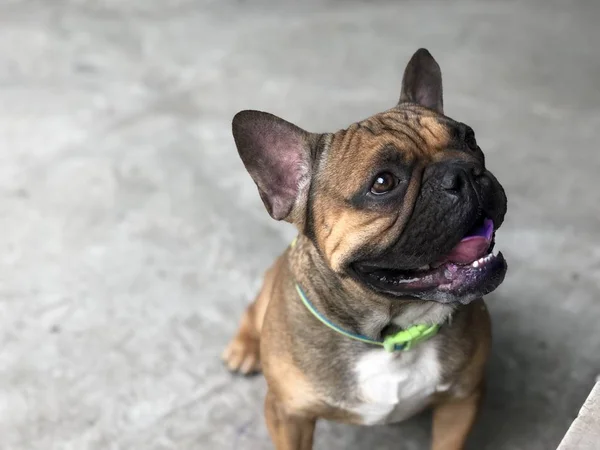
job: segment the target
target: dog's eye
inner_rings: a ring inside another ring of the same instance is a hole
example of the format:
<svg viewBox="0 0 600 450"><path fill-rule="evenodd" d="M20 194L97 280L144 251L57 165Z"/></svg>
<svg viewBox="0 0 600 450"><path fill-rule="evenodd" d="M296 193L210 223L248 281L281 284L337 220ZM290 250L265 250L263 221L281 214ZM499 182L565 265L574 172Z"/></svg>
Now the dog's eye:
<svg viewBox="0 0 600 450"><path fill-rule="evenodd" d="M388 172L384 172L377 175L370 190L372 194L379 195L384 194L392 190L396 187L397 183L397 179L392 173Z"/></svg>

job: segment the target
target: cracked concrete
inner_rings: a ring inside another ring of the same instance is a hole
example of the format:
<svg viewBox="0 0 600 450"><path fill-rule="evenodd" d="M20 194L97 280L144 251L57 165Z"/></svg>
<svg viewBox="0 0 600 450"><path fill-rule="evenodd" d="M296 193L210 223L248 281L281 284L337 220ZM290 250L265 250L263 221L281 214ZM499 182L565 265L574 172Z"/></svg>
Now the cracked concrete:
<svg viewBox="0 0 600 450"><path fill-rule="evenodd" d="M469 1L284 1L6 0L0 6L0 310L0 448L14 450L103 449L271 449L262 417L263 379L234 379L222 368L219 357L243 309L257 289L262 272L293 235L292 228L270 220L238 158L230 133L230 119L241 108L268 110L313 131L333 130L395 104L404 65L416 47L428 47L441 64L444 76L446 113L473 126L490 166L508 191L510 213L497 241L511 265L505 284L488 299L494 322L494 352L489 371L489 394L470 448L540 450L555 449L600 373L600 212L600 155L596 138L600 123L600 4L594 0ZM317 428L316 449L422 449L429 438L427 415L398 426L367 428L321 423Z"/></svg>

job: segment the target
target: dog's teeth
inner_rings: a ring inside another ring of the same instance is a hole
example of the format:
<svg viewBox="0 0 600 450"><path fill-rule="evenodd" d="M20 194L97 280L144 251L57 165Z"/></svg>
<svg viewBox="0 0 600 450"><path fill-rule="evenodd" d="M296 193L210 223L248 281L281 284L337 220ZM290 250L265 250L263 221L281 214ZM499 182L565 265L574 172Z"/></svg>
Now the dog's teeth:
<svg viewBox="0 0 600 450"><path fill-rule="evenodd" d="M488 254L488 255L482 257L472 263L473 268L477 268L484 265L485 264L490 261L493 255L492 254Z"/></svg>
<svg viewBox="0 0 600 450"><path fill-rule="evenodd" d="M427 265L424 265L418 268L417 271L425 271L430 269L430 267L427 263Z"/></svg>

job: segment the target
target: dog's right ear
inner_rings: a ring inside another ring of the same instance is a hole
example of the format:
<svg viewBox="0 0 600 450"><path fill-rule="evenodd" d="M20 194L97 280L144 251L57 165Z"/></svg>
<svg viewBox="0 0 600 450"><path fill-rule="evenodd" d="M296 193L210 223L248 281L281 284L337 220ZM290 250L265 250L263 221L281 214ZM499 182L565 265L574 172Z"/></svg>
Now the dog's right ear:
<svg viewBox="0 0 600 450"><path fill-rule="evenodd" d="M295 222L303 215L310 177L310 156L314 135L284 120L265 112L246 110L235 115L232 124L233 135L240 156L245 166L258 188L259 194L269 213L274 219Z"/></svg>

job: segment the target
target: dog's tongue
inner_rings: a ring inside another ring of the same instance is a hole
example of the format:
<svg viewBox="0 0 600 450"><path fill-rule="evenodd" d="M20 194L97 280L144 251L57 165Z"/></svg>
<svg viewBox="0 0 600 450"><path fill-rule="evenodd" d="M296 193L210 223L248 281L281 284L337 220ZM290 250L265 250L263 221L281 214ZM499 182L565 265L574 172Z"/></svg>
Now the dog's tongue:
<svg viewBox="0 0 600 450"><path fill-rule="evenodd" d="M472 230L453 248L449 254L442 258L442 262L452 262L460 264L468 264L476 260L485 255L490 246L494 230L493 221L489 219L485 219L482 225Z"/></svg>

